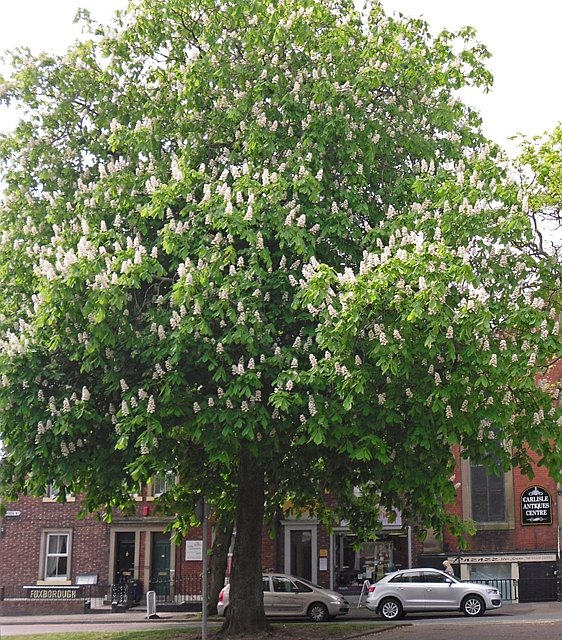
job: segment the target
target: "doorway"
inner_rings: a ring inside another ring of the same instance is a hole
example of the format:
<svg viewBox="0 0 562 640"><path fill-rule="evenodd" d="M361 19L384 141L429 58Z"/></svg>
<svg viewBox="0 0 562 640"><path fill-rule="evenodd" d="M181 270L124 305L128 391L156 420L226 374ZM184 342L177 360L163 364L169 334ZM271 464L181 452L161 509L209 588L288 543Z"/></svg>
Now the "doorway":
<svg viewBox="0 0 562 640"><path fill-rule="evenodd" d="M290 531L290 544L291 554L290 571L291 575L297 576L312 581L312 530L306 530L294 530Z"/></svg>
<svg viewBox="0 0 562 640"><path fill-rule="evenodd" d="M116 539L115 566L115 583L129 582L134 579L135 545L135 532L116 532Z"/></svg>
<svg viewBox="0 0 562 640"><path fill-rule="evenodd" d="M171 546L169 534L158 532L152 533L151 562L151 589L155 591L157 596L163 596L167 598L171 595L170 574Z"/></svg>
<svg viewBox="0 0 562 640"><path fill-rule="evenodd" d="M319 565L319 555L317 533L318 521L302 517L298 523L291 519L283 521L284 531L283 572L309 580L314 583L318 583L319 570L328 572L328 564L323 562ZM321 549L322 559L328 559L328 549Z"/></svg>

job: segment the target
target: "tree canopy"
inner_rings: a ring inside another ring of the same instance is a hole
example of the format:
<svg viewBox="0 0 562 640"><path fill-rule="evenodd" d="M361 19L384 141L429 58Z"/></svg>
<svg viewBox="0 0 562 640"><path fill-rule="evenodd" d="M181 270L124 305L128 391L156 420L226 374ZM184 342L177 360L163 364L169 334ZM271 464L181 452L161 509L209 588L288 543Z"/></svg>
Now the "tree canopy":
<svg viewBox="0 0 562 640"><path fill-rule="evenodd" d="M522 151L518 159L521 182L525 189L529 203L532 221L538 237L538 249L542 255L549 254L554 254L560 263L562 248L562 241L560 235L560 231L562 224L561 209L562 201L562 126L560 123L551 134L540 136L536 136L531 139L524 137L520 139Z"/></svg>
<svg viewBox="0 0 562 640"><path fill-rule="evenodd" d="M0 210L2 292L0 296L0 435L5 447L0 479L3 498L39 492L53 480L66 492L84 493L86 510L129 508L134 488L160 470L176 472L181 480L166 496L181 532L199 495L205 493L216 510L236 508L237 532L232 581L230 632L264 628L259 549L263 522L289 499L297 512L306 508L332 524L346 518L357 531L376 532L381 509L401 511L404 520L421 529L449 524L459 534L464 526L445 511L456 494L452 445L460 445L465 456L531 473L529 447L556 473L560 468L560 415L543 375L559 354L559 282L555 264L524 249L534 243L526 198L510 176L498 148L482 136L478 114L458 100L457 91L468 84L488 89L492 79L484 64L489 54L470 28L432 36L423 20L389 18L377 2L362 16L348 0L224 0L141 0L108 28L88 22L92 36L60 57L20 50L11 54L12 76L2 81L1 100L24 108L18 129L0 139L5 195ZM332 492L337 506L326 506L325 492Z"/></svg>

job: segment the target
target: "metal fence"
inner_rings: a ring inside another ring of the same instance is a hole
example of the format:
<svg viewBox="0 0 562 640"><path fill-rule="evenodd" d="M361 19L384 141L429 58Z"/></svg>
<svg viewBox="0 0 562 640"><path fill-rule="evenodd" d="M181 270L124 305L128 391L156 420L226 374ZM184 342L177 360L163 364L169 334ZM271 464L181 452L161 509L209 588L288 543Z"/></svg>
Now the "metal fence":
<svg viewBox="0 0 562 640"><path fill-rule="evenodd" d="M202 575L196 575L172 579L166 578L160 578L154 579L149 582L149 589L155 591L157 603L169 603L198 602L202 601Z"/></svg>
<svg viewBox="0 0 562 640"><path fill-rule="evenodd" d="M546 576L548 577L536 578L504 579L496 579L470 580L470 582L489 585L497 588L500 592L504 602L537 602L556 601L558 598L558 584L556 576Z"/></svg>
<svg viewBox="0 0 562 640"><path fill-rule="evenodd" d="M142 585L139 581L118 583L111 585L82 585L77 588L73 586L75 600L82 600L91 608L99 608L109 605L116 607L130 608L143 602L145 592ZM156 603L161 604L165 603L178 604L186 602L202 602L202 575L195 575L175 579L161 578L150 581L148 589L154 591L156 595ZM25 589L21 586L0 586L0 600L10 600L29 599L29 589Z"/></svg>
<svg viewBox="0 0 562 640"><path fill-rule="evenodd" d="M519 597L519 589L518 580L514 579L472 579L467 582L489 585L496 588L500 591L501 597L504 602L511 602L518 601Z"/></svg>

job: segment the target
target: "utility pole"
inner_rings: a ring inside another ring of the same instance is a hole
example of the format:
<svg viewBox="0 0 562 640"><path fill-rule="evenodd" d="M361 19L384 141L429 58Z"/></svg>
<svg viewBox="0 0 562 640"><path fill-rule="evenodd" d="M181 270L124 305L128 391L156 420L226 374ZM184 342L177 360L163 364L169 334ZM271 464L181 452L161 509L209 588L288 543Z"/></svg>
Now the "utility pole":
<svg viewBox="0 0 562 640"><path fill-rule="evenodd" d="M208 521L209 509L206 496L202 496L196 506L196 516L202 524L202 613L202 640L207 640L207 628L208 584Z"/></svg>

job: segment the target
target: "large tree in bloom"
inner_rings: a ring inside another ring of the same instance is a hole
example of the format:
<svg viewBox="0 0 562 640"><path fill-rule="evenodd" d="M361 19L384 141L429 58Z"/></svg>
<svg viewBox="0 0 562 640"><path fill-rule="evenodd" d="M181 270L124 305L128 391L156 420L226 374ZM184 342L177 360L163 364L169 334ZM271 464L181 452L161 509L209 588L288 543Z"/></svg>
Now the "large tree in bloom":
<svg viewBox="0 0 562 640"><path fill-rule="evenodd" d="M6 192L0 211L1 253L0 435L5 453L0 476L3 497L39 492L54 480L67 492L83 493L87 510L127 509L136 486L157 471L174 471L182 479L166 495L180 532L198 495L206 494L217 511L237 509L228 632L241 633L267 628L262 601L260 543L263 523L288 499L331 523L346 518L356 530L377 531L380 508L399 509L407 521L420 527L460 526L444 509L456 494L451 446L458 442L467 456L529 471L529 446L553 469L560 469L558 417L548 388L534 380L559 352L555 272L523 251L532 238L524 199L509 179L497 150L481 136L478 116L454 97L464 85L490 86L483 62L488 54L470 29L431 36L422 20L391 20L377 3L361 18L350 1L143 0L108 29L91 24L92 38L59 57L17 51L12 55L13 75L2 84L2 100L21 104L25 114L16 131L0 141ZM325 505L326 490L338 498L335 511Z"/></svg>

